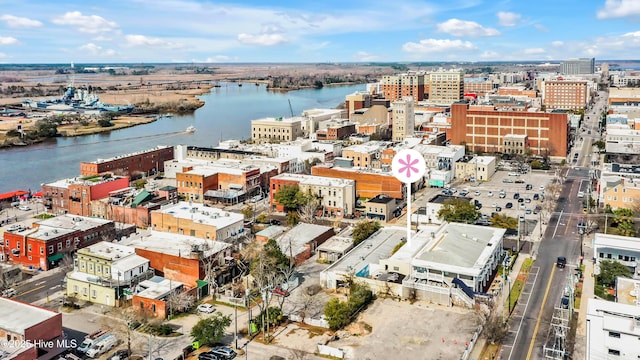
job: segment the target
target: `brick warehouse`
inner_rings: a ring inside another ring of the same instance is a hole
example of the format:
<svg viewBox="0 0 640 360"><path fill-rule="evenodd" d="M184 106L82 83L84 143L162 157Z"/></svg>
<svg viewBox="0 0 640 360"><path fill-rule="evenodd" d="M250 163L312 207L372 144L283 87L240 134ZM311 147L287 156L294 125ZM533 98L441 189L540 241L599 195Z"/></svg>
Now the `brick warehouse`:
<svg viewBox="0 0 640 360"><path fill-rule="evenodd" d="M101 159L91 162L82 162L80 166L80 172L82 176L89 176L100 175L106 173L112 173L116 175L127 176L138 178L145 174L150 173L152 174L164 171L164 162L174 158L174 148L169 146L158 146L157 148L119 156L107 159Z"/></svg>
<svg viewBox="0 0 640 360"><path fill-rule="evenodd" d="M511 134L527 136L526 147L535 155L548 155L553 158L564 159L568 151L570 131L567 113L522 112L487 110L475 110L466 103L454 103L451 108L451 144L458 145L466 145L470 151L497 152L504 152L504 137Z"/></svg>

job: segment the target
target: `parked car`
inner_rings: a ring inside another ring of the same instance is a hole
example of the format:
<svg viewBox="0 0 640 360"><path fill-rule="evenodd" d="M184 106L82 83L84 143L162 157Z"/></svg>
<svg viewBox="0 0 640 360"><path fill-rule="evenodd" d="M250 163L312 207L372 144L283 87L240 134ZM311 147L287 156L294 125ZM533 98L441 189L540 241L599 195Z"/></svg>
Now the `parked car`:
<svg viewBox="0 0 640 360"><path fill-rule="evenodd" d="M24 227L20 224L12 224L14 225L10 225L7 229L7 231L13 232L16 231L20 231L24 229Z"/></svg>
<svg viewBox="0 0 640 360"><path fill-rule="evenodd" d="M121 349L116 351L115 351L113 355L110 358L109 356L109 360L122 360L129 359L130 354L128 350L129 349Z"/></svg>
<svg viewBox="0 0 640 360"><path fill-rule="evenodd" d="M276 219L272 219L271 221L270 219L270 225L280 225L281 223L280 221Z"/></svg>
<svg viewBox="0 0 640 360"><path fill-rule="evenodd" d="M539 200L540 198L539 194L535 193L533 196L533 200Z"/></svg>
<svg viewBox="0 0 640 360"><path fill-rule="evenodd" d="M504 183L513 183L513 180L508 178L505 178L501 181Z"/></svg>
<svg viewBox="0 0 640 360"><path fill-rule="evenodd" d="M476 196L480 196L481 194L481 192L477 190L474 192L475 197Z"/></svg>
<svg viewBox="0 0 640 360"><path fill-rule="evenodd" d="M532 184L527 184L526 186L526 190L532 190L533 187Z"/></svg>
<svg viewBox="0 0 640 360"><path fill-rule="evenodd" d="M526 198L525 201L525 203L531 203L532 200L530 198Z"/></svg>
<svg viewBox="0 0 640 360"><path fill-rule="evenodd" d="M518 203L524 203L524 198L519 198L517 199Z"/></svg>
<svg viewBox="0 0 640 360"><path fill-rule="evenodd" d="M520 198L520 194L518 193L514 193L513 198L513 199L517 199L516 200Z"/></svg>
<svg viewBox="0 0 640 360"><path fill-rule="evenodd" d="M501 212L502 211L502 207L498 206L495 208L495 212Z"/></svg>
<svg viewBox="0 0 640 360"><path fill-rule="evenodd" d="M16 295L17 294L16 290L12 288L9 288L2 291L1 296L10 298Z"/></svg>
<svg viewBox="0 0 640 360"><path fill-rule="evenodd" d="M511 202L507 202L505 206L505 208L510 209L513 207L513 203Z"/></svg>
<svg viewBox="0 0 640 360"><path fill-rule="evenodd" d="M507 175L510 176L518 176L518 173L514 172L511 172Z"/></svg>
<svg viewBox="0 0 640 360"><path fill-rule="evenodd" d="M488 197L492 197L493 196L493 192L491 191L490 190L487 194Z"/></svg>
<svg viewBox="0 0 640 360"><path fill-rule="evenodd" d="M272 290L271 291L272 293L280 296L284 296L285 297L290 295L290 293L286 290L282 289L282 287L281 286L277 286Z"/></svg>
<svg viewBox="0 0 640 360"><path fill-rule="evenodd" d="M211 313L215 312L215 309L213 305L212 304L204 303L197 306L197 311L203 313Z"/></svg>
<svg viewBox="0 0 640 360"><path fill-rule="evenodd" d="M564 309L568 309L569 307L569 298L567 297L562 297L561 302L561 307Z"/></svg>
<svg viewBox="0 0 640 360"><path fill-rule="evenodd" d="M525 219L524 215L519 215L519 217L518 217L520 222L524 222L525 220Z"/></svg>
<svg viewBox="0 0 640 360"><path fill-rule="evenodd" d="M506 196L506 192L502 191L499 193L499 198L505 198Z"/></svg>
<svg viewBox="0 0 640 360"><path fill-rule="evenodd" d="M28 206L26 205L22 205L18 207L18 209L24 211L28 211L32 209Z"/></svg>
<svg viewBox="0 0 640 360"><path fill-rule="evenodd" d="M461 190L463 191L460 191L459 196L464 196L468 195L469 192L465 190Z"/></svg>
<svg viewBox="0 0 640 360"><path fill-rule="evenodd" d="M525 183L525 181L521 179L518 179L514 181L516 182L514 183L521 184Z"/></svg>
<svg viewBox="0 0 640 360"><path fill-rule="evenodd" d="M526 209L525 214L529 215L532 214L532 210L530 209Z"/></svg>
<svg viewBox="0 0 640 360"><path fill-rule="evenodd" d="M215 354L214 354L207 352L203 352L198 355L198 360L219 360L219 357Z"/></svg>
<svg viewBox="0 0 640 360"><path fill-rule="evenodd" d="M207 353L214 354L220 359L229 360L233 359L237 356L236 352L232 349L228 347L216 347L211 350Z"/></svg>

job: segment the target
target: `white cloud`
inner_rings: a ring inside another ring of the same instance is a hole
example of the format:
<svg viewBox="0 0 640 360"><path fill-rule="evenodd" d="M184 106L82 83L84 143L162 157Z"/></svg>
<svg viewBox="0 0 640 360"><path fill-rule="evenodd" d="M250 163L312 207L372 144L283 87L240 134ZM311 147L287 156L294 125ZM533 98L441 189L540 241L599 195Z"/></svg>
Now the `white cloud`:
<svg viewBox="0 0 640 360"><path fill-rule="evenodd" d="M634 0L606 0L604 7L597 12L597 19L617 18L631 16L640 16L640 1Z"/></svg>
<svg viewBox="0 0 640 360"><path fill-rule="evenodd" d="M494 51L485 51L480 54L480 58L485 59L497 59L501 58L500 54Z"/></svg>
<svg viewBox="0 0 640 360"><path fill-rule="evenodd" d="M564 45L564 42L562 41L554 41L550 44L555 47L560 47Z"/></svg>
<svg viewBox="0 0 640 360"><path fill-rule="evenodd" d="M437 53L455 51L466 51L475 50L476 48L471 42L467 41L444 39L424 39L417 43L411 42L403 44L402 49L403 51L411 53L420 53L422 54Z"/></svg>
<svg viewBox="0 0 640 360"><path fill-rule="evenodd" d="M88 43L88 44L81 46L80 49L81 50L87 51L90 55L97 56L112 56L116 54L116 51L112 49L104 49L100 46L93 43Z"/></svg>
<svg viewBox="0 0 640 360"><path fill-rule="evenodd" d="M0 37L0 45L11 45L19 43L17 42L19 41L15 38L11 37Z"/></svg>
<svg viewBox="0 0 640 360"><path fill-rule="evenodd" d="M18 17L13 15L5 14L0 16L0 20L5 22L9 28L29 28L38 27L42 26L42 22L35 20L23 17Z"/></svg>
<svg viewBox="0 0 640 360"><path fill-rule="evenodd" d="M534 24L533 27L537 30L541 32L546 32L550 31L543 25L541 24Z"/></svg>
<svg viewBox="0 0 640 360"><path fill-rule="evenodd" d="M228 56L224 55L215 55L217 56L209 57L203 62L209 63L226 62L232 59Z"/></svg>
<svg viewBox="0 0 640 360"><path fill-rule="evenodd" d="M518 21L521 19L521 15L516 13L510 12L503 12L501 11L496 14L498 18L498 21L499 25L506 27L512 27L516 26Z"/></svg>
<svg viewBox="0 0 640 360"><path fill-rule="evenodd" d="M458 37L480 37L497 36L501 34L498 30L491 28L486 28L473 21L466 21L453 18L437 25L438 32L446 33Z"/></svg>
<svg viewBox="0 0 640 360"><path fill-rule="evenodd" d="M125 46L130 47L142 47L140 46L149 47L162 48L173 49L177 49L183 46L180 44L169 42L163 39L155 37L150 37L142 35L136 34L125 35Z"/></svg>
<svg viewBox="0 0 640 360"><path fill-rule="evenodd" d="M355 61L364 62L376 61L380 59L380 57L378 56L365 51L357 51L359 52L355 53L353 57Z"/></svg>
<svg viewBox="0 0 640 360"><path fill-rule="evenodd" d="M267 46L271 46L278 45L289 41L281 34L263 34L255 35L242 33L237 36L238 40L242 43L250 45Z"/></svg>
<svg viewBox="0 0 640 360"><path fill-rule="evenodd" d="M531 55L542 54L546 52L545 49L541 48L530 48L522 50L524 51L522 52L527 55Z"/></svg>
<svg viewBox="0 0 640 360"><path fill-rule="evenodd" d="M94 34L111 31L118 27L117 22L109 21L98 15L83 15L80 11L66 12L64 15L53 19L53 23L60 25L76 26L80 32Z"/></svg>
<svg viewBox="0 0 640 360"><path fill-rule="evenodd" d="M110 37L99 35L100 36L93 37L92 40L98 42L108 42L114 40Z"/></svg>

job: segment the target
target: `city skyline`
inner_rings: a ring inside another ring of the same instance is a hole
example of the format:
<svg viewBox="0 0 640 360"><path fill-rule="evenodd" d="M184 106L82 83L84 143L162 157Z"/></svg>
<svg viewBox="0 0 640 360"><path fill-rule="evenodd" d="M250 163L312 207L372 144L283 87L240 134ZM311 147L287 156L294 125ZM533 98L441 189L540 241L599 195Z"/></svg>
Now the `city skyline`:
<svg viewBox="0 0 640 360"><path fill-rule="evenodd" d="M180 62L215 63L277 62L330 62L541 61L585 57L604 59L633 60L640 51L640 2L632 0L562 1L514 1L454 0L446 2L405 0L394 2L349 1L302 2L282 1L270 6L254 0L242 0L220 3L192 0L161 0L109 1L98 5L77 0L60 4L49 1L26 0L19 2L0 1L4 5L0 17L0 63L90 63L145 62L149 63Z"/></svg>

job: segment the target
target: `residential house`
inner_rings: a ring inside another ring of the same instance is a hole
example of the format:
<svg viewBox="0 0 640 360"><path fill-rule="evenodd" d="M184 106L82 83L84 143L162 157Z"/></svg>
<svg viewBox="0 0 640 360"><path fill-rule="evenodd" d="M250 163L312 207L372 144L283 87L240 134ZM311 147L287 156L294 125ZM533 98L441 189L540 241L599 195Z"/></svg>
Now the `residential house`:
<svg viewBox="0 0 640 360"><path fill-rule="evenodd" d="M389 221L399 215L401 210L397 207L397 203L396 199L383 195L378 195L368 200L365 204L365 216L370 219L380 220L384 222Z"/></svg>
<svg viewBox="0 0 640 360"><path fill-rule="evenodd" d="M302 263L313 255L318 247L335 234L333 227L314 224L300 223L294 227L276 240L282 252L292 261L296 264Z"/></svg>
<svg viewBox="0 0 640 360"><path fill-rule="evenodd" d="M132 299L132 308L139 313L152 316L164 320L174 312L183 311L186 309L172 309L172 307L178 306L178 301L170 298L176 296L184 291L182 283L177 281L168 279L159 276L155 276L150 279L141 282L138 285Z"/></svg>

